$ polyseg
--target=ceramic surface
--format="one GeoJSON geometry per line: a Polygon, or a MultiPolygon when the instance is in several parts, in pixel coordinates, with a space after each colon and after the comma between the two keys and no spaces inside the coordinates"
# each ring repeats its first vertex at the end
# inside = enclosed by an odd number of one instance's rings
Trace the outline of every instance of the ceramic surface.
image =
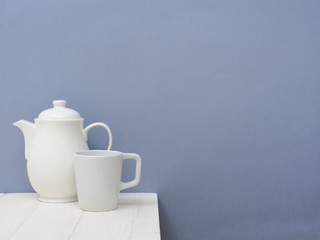
{"type": "Polygon", "coordinates": [[[83,128],[83,118],[74,110],[65,107],[67,101],[61,100],[57,100],[53,102],[54,107],[46,110],[40,113],[39,117],[35,119],[35,123],[24,120],[17,121],[13,124],[20,128],[23,133],[25,141],[25,157],[27,161],[27,170],[29,179],[32,186],[39,195],[39,200],[47,202],[68,202],[77,200],[77,196],[74,173],[74,159],[73,154],[78,151],[88,149],[87,140],[88,131],[94,127],[103,127],[107,132],[109,136],[109,143],[107,149],[110,150],[112,143],[112,134],[110,129],[106,124],[98,122],[83,128]]]}
{"type": "Polygon", "coordinates": [[[87,151],[82,151],[75,154],[75,171],[76,183],[79,201],[79,207],[84,210],[89,211],[109,211],[117,208],[119,191],[125,189],[133,187],[138,185],[140,181],[141,171],[141,159],[139,155],[134,153],[124,153],[116,151],[96,150],[89,150],[87,151]],[[123,159],[133,159],[136,161],[135,176],[134,180],[125,183],[121,181],[122,165],[123,159]]]}

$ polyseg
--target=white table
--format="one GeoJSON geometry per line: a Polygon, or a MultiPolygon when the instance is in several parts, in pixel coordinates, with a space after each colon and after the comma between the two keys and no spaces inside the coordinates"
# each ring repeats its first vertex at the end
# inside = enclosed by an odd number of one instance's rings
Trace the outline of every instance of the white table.
{"type": "Polygon", "coordinates": [[[67,203],[44,203],[37,200],[37,194],[33,193],[16,193],[4,194],[0,193],[0,240],[4,240],[8,239],[13,240],[46,240],[51,239],[62,240],[66,239],[79,240],[85,239],[92,240],[97,240],[101,239],[108,240],[160,240],[160,232],[157,193],[120,193],[120,201],[118,209],[107,212],[89,212],[80,210],[77,202],[67,203]]]}

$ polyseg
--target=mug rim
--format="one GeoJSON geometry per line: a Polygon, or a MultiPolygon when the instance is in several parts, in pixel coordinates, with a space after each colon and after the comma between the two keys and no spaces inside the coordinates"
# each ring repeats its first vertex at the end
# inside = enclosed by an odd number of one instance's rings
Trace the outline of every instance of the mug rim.
{"type": "Polygon", "coordinates": [[[74,153],[75,156],[84,157],[95,157],[93,158],[102,157],[112,157],[122,155],[123,153],[119,151],[111,150],[81,150],[83,151],[78,151],[74,153]]]}

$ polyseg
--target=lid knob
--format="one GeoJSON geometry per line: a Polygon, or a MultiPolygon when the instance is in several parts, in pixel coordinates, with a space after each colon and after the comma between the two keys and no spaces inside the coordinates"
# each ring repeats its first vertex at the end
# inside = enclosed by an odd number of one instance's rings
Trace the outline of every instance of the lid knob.
{"type": "Polygon", "coordinates": [[[54,108],[55,107],[65,107],[66,105],[66,101],[64,100],[57,100],[53,101],[54,108]]]}

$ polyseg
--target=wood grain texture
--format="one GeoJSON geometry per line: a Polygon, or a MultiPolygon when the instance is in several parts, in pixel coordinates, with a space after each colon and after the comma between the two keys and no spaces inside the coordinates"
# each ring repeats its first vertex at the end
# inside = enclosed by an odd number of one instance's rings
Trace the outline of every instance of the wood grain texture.
{"type": "Polygon", "coordinates": [[[0,198],[0,239],[8,239],[24,224],[27,219],[39,205],[38,201],[35,194],[6,194],[0,198]]]}
{"type": "Polygon", "coordinates": [[[80,210],[77,202],[69,203],[45,203],[41,202],[36,199],[37,194],[28,194],[3,194],[0,198],[0,239],[22,240],[53,239],[60,240],[69,239],[78,240],[93,239],[97,240],[101,239],[116,240],[128,239],[133,240],[160,240],[160,232],[157,194],[153,193],[120,193],[119,208],[108,212],[88,212],[80,210]]]}

